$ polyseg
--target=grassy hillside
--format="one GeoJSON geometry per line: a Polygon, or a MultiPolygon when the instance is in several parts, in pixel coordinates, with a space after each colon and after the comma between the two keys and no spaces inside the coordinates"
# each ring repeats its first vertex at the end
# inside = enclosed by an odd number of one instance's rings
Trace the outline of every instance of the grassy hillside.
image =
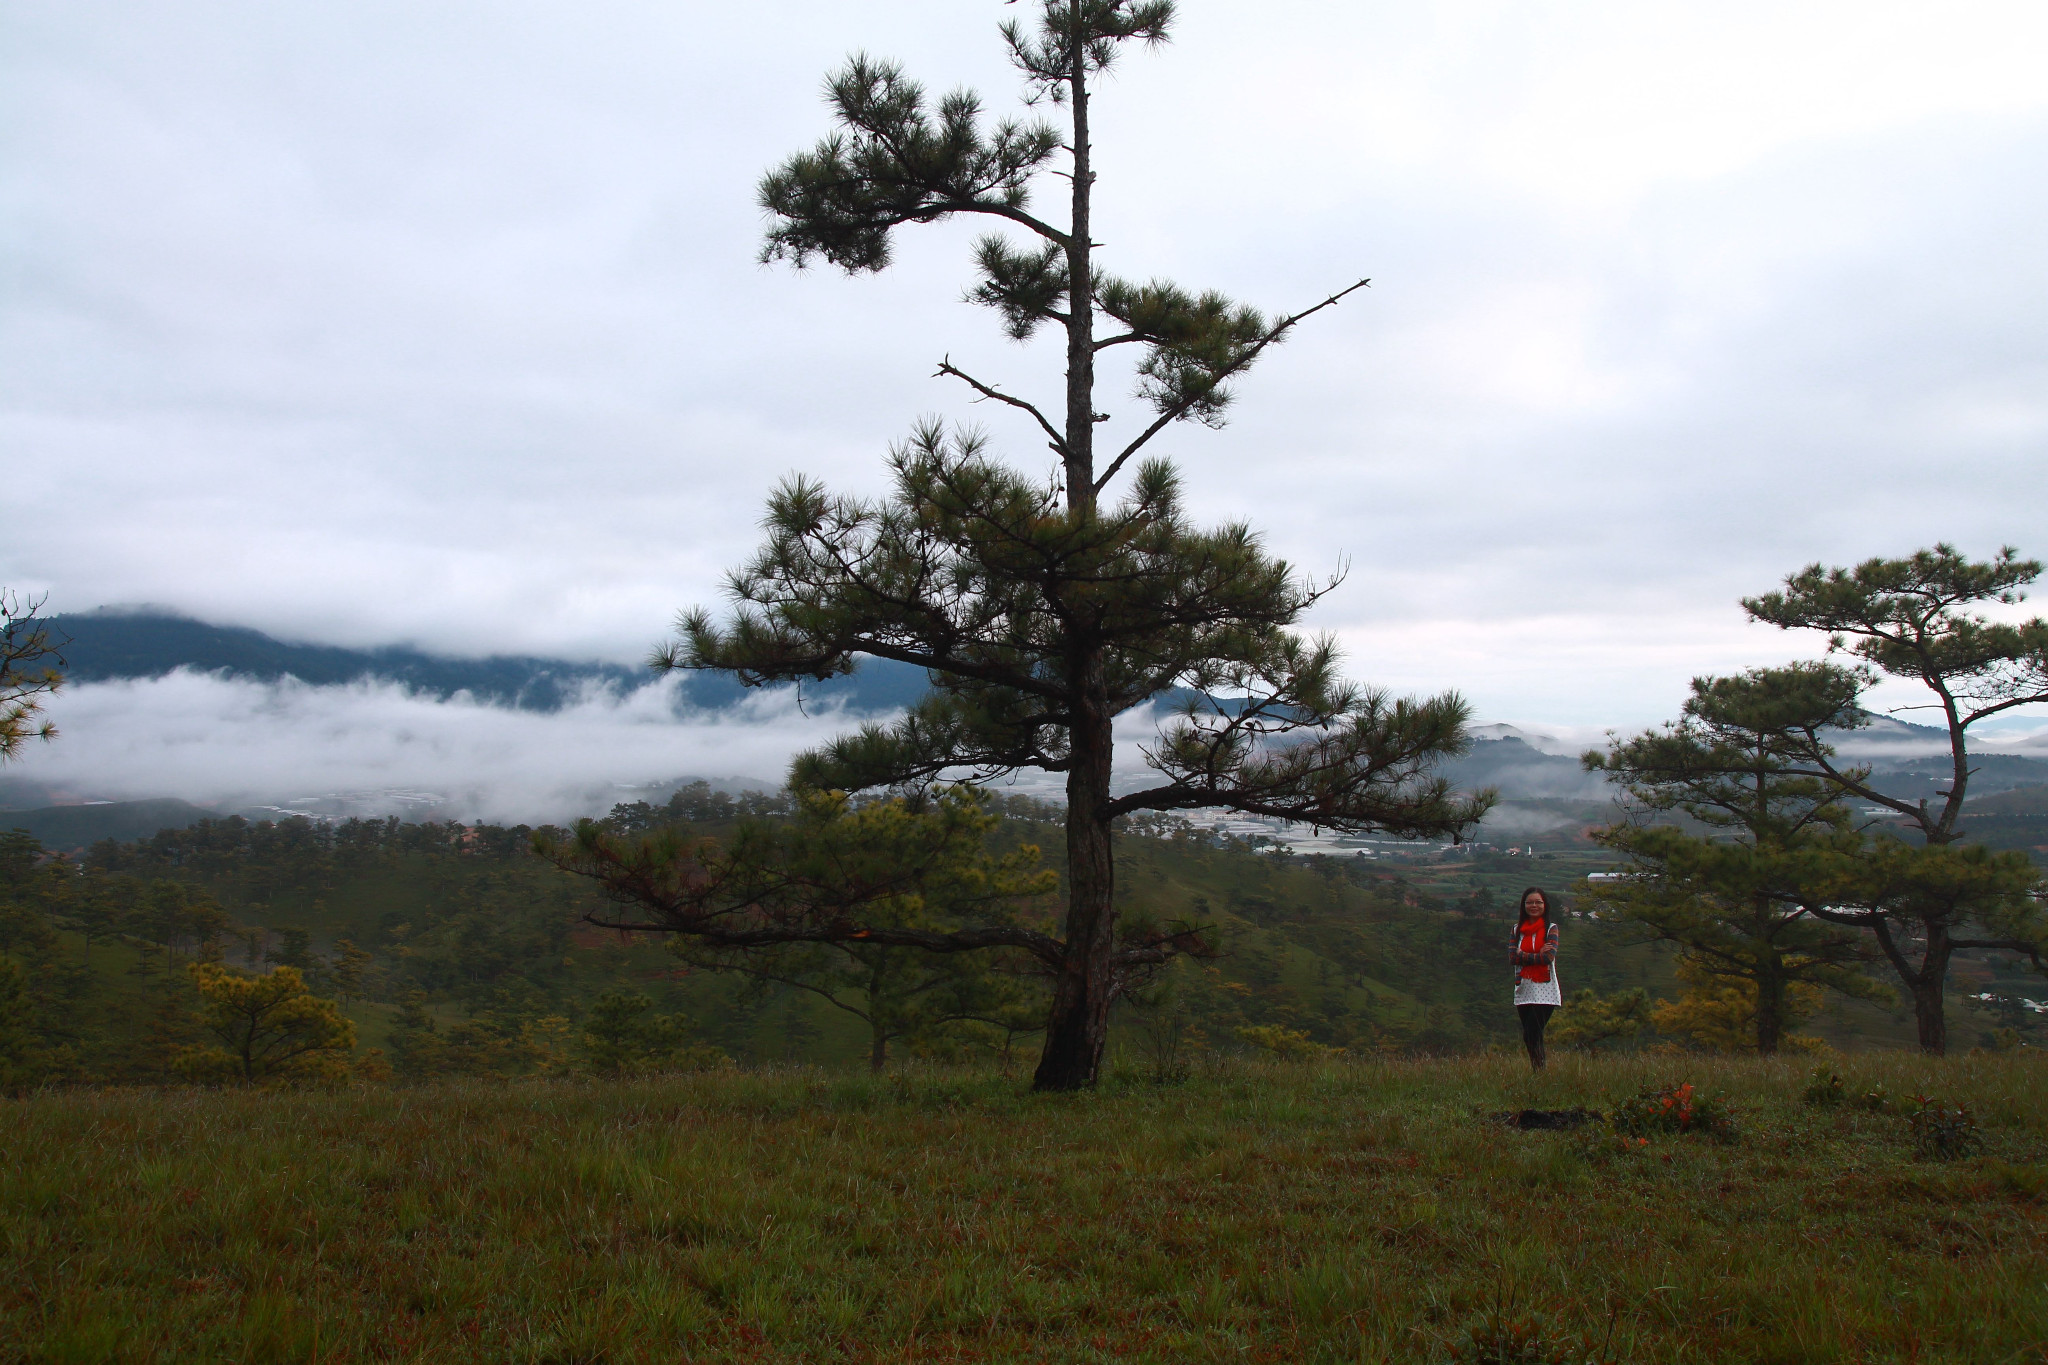
{"type": "Polygon", "coordinates": [[[1540,1079],[1507,1059],[1220,1068],[1173,1087],[1120,1078],[1095,1094],[1032,1097],[1015,1077],[957,1071],[867,1080],[802,1070],[609,1084],[537,1081],[322,1093],[76,1091],[7,1102],[0,1109],[0,1359],[61,1361],[581,1362],[1204,1361],[2037,1362],[2048,1327],[2048,1087],[2034,1056],[1959,1059],[1859,1058],[1843,1066],[1848,1094],[1929,1092],[1975,1110],[1985,1149],[1954,1161],[1918,1160],[1900,1113],[1803,1104],[1800,1066],[1691,1058],[1566,1060],[1540,1079]],[[1600,1126],[1564,1133],[1514,1131],[1488,1117],[1503,1110],[1592,1106],[1684,1079],[1737,1107],[1735,1140],[1673,1134],[1625,1144],[1600,1126]]]}

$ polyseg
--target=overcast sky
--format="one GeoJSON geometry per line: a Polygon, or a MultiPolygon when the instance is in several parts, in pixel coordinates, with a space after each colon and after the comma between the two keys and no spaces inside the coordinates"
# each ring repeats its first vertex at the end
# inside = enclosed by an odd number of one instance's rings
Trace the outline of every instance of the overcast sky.
{"type": "MultiPolygon", "coordinates": [[[[959,304],[973,224],[903,234],[895,270],[861,280],[757,266],[759,173],[827,130],[819,79],[853,48],[897,57],[935,89],[969,82],[1001,109],[1015,92],[983,0],[707,5],[667,0],[0,0],[0,579],[67,610],[146,601],[306,640],[636,659],[752,545],[763,494],[789,470],[874,491],[886,446],[923,412],[972,416],[1034,470],[1051,458],[1030,432],[929,377],[942,354],[1020,389],[1051,382],[1056,354],[1004,343],[987,315],[959,304]]],[[[1688,677],[1812,651],[1743,619],[1734,602],[1814,558],[1838,563],[1948,540],[1979,556],[2007,542],[2048,555],[2048,5],[1914,2],[1187,3],[1170,47],[1130,58],[1095,106],[1105,268],[1295,308],[1365,274],[1373,288],[1310,323],[1245,383],[1229,429],[1169,438],[1203,517],[1246,516],[1303,569],[1351,571],[1310,624],[1341,632],[1358,676],[1406,690],[1463,689],[1483,718],[1566,725],[1641,724],[1673,713],[1688,677]]]]}

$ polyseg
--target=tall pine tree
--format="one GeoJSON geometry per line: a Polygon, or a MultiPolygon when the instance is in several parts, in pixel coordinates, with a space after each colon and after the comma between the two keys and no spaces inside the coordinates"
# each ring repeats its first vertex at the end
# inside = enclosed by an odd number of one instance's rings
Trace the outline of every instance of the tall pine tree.
{"type": "MultiPolygon", "coordinates": [[[[1018,342],[1050,327],[1065,342],[1065,393],[1048,409],[944,362],[940,372],[1032,421],[1059,461],[1049,478],[999,463],[981,435],[925,423],[891,454],[892,496],[854,499],[794,476],[771,495],[766,546],[728,579],[731,612],[688,611],[662,665],[729,670],[749,685],[850,673],[862,654],[925,667],[934,690],[894,726],[871,726],[796,761],[797,785],[846,790],[914,786],[951,774],[990,780],[1028,767],[1064,775],[1067,799],[1066,908],[1058,936],[991,924],[903,941],[932,951],[1025,948],[1052,977],[1052,1005],[1035,1086],[1070,1090],[1095,1080],[1115,998],[1136,975],[1200,940],[1190,925],[1119,925],[1114,903],[1113,821],[1131,812],[1224,808],[1357,831],[1452,835],[1483,815],[1491,796],[1457,795],[1431,768],[1463,747],[1467,708],[1456,695],[1404,701],[1341,680],[1334,643],[1289,629],[1333,583],[1308,581],[1267,553],[1247,525],[1190,525],[1172,466],[1145,454],[1150,441],[1178,422],[1221,425],[1234,381],[1305,319],[1364,286],[1363,280],[1300,312],[1273,318],[1221,296],[1106,274],[1091,233],[1096,176],[1091,138],[1094,84],[1128,45],[1163,43],[1175,12],[1168,0],[1042,0],[1035,23],[1006,22],[1001,34],[1030,106],[1056,111],[1060,122],[985,119],[977,96],[962,90],[933,101],[895,65],[857,56],[828,83],[838,131],[764,177],[760,199],[772,218],[763,259],[877,272],[889,263],[896,228],[973,214],[1004,230],[978,241],[971,301],[991,307],[1018,342]],[[1175,687],[1194,694],[1144,752],[1151,778],[1132,788],[1112,782],[1114,719],[1175,687]],[[1107,444],[1096,361],[1130,347],[1141,411],[1128,438],[1107,444]],[[1049,172],[1067,183],[1065,222],[1033,208],[1031,182],[1049,172]]],[[[842,906],[823,907],[799,929],[804,940],[884,940],[891,931],[842,906]]],[[[663,903],[676,878],[612,882],[684,933],[688,908],[663,903]]]]}

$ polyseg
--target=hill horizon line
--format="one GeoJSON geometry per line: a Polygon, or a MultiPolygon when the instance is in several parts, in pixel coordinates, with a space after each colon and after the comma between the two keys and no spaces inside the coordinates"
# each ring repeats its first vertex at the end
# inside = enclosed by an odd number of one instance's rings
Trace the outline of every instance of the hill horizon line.
{"type": "MultiPolygon", "coordinates": [[[[399,683],[443,701],[464,692],[479,700],[523,710],[551,712],[566,706],[593,685],[632,690],[660,680],[654,671],[599,660],[528,654],[444,654],[404,644],[362,648],[283,639],[253,627],[213,623],[175,609],[146,606],[108,606],[47,617],[58,638],[68,680],[78,683],[162,677],[181,668],[262,682],[277,682],[289,677],[318,687],[370,680],[399,683]]],[[[921,669],[887,660],[865,659],[852,676],[802,683],[803,696],[859,714],[883,712],[908,704],[928,688],[921,669]]],[[[681,680],[678,704],[694,710],[725,710],[750,693],[791,690],[795,683],[753,690],[724,675],[691,672],[681,680]]]]}

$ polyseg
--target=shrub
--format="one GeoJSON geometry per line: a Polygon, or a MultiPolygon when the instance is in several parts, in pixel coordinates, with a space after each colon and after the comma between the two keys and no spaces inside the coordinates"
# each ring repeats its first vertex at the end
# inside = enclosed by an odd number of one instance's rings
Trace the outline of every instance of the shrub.
{"type": "Polygon", "coordinates": [[[1826,1068],[1817,1068],[1811,1075],[1801,1097],[1805,1104],[1822,1107],[1833,1107],[1841,1104],[1846,1098],[1846,1089],[1841,1078],[1826,1068]]]}
{"type": "MultiPolygon", "coordinates": [[[[1733,1055],[1757,1053],[1758,986],[1754,980],[1719,975],[1697,958],[1682,958],[1676,976],[1687,988],[1677,1002],[1659,1001],[1649,1012],[1650,1023],[1662,1034],[1688,1039],[1694,1047],[1733,1055]]],[[[1777,1046],[1786,1051],[1806,1051],[1812,1043],[1790,1032],[1797,1023],[1818,1011],[1825,999],[1825,991],[1808,981],[1789,982],[1780,1008],[1785,1027],[1777,1046]]]]}
{"type": "Polygon", "coordinates": [[[1305,1031],[1289,1029],[1279,1025],[1240,1026],[1236,1031],[1240,1039],[1276,1056],[1293,1059],[1299,1059],[1328,1056],[1338,1053],[1343,1049],[1316,1042],[1305,1031]]]}
{"type": "Polygon", "coordinates": [[[1615,1105],[1611,1123],[1616,1131],[1626,1136],[1645,1137],[1659,1133],[1700,1133],[1719,1138],[1731,1138],[1736,1134],[1732,1114],[1724,1102],[1697,1094],[1693,1085],[1688,1083],[1664,1090],[1645,1090],[1615,1105]]]}
{"type": "Polygon", "coordinates": [[[1570,997],[1551,1023],[1549,1039],[1557,1045],[1591,1052],[1605,1044],[1634,1038],[1649,1026],[1651,1007],[1646,992],[1640,987],[1603,997],[1590,988],[1579,990],[1570,997]]]}
{"type": "Polygon", "coordinates": [[[1982,1152],[1984,1145],[1981,1130],[1971,1111],[1964,1105],[1945,1106],[1924,1095],[1915,1097],[1917,1109],[1907,1117],[1916,1157],[1921,1160],[1952,1160],[1982,1152]]]}

